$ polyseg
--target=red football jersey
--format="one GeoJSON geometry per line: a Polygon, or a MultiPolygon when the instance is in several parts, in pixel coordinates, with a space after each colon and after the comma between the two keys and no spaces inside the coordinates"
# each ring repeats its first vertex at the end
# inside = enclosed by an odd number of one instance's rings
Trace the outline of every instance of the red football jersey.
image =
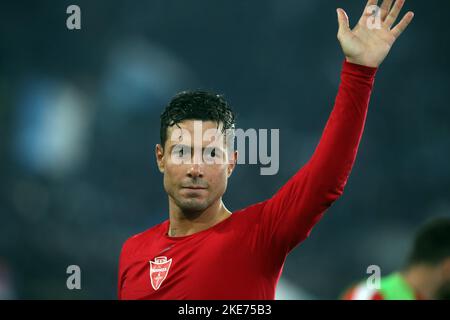
{"type": "Polygon", "coordinates": [[[271,198],[233,213],[230,217],[208,229],[188,236],[176,237],[168,237],[169,220],[127,240],[122,249],[119,266],[118,299],[274,299],[277,282],[281,274],[286,256],[292,249],[307,237],[315,223],[321,218],[323,214],[342,193],[353,165],[364,126],[371,92],[377,69],[344,62],[341,77],[341,81],[333,110],[328,121],[319,144],[310,160],[271,198]]]}

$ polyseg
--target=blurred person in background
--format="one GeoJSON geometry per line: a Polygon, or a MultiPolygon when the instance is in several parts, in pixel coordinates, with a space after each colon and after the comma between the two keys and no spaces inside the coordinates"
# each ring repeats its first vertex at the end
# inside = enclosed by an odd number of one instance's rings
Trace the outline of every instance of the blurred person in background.
{"type": "Polygon", "coordinates": [[[124,244],[120,255],[118,285],[118,299],[274,299],[276,286],[281,274],[286,257],[297,245],[308,237],[314,225],[320,220],[324,213],[342,194],[354,162],[364,127],[369,102],[378,66],[383,62],[395,42],[413,19],[413,13],[409,12],[394,26],[405,0],[385,0],[381,6],[381,23],[379,28],[370,28],[369,23],[374,14],[370,9],[379,1],[369,0],[362,16],[354,30],[350,29],[348,17],[344,10],[337,9],[339,27],[338,36],[345,58],[341,75],[341,82],[332,112],[319,143],[311,159],[271,198],[232,213],[225,207],[222,198],[237,161],[237,152],[231,150],[226,132],[235,128],[235,115],[222,96],[202,91],[182,92],[174,97],[161,116],[161,140],[155,150],[158,167],[164,177],[164,188],[168,195],[169,207],[169,219],[160,224],[130,238],[124,244]],[[207,131],[216,130],[212,144],[204,139],[194,139],[199,134],[202,138],[207,131]],[[200,132],[196,133],[197,122],[201,124],[200,132]],[[223,160],[216,163],[215,158],[223,160]]]}
{"type": "Polygon", "coordinates": [[[351,288],[343,294],[342,299],[347,300],[445,300],[450,299],[450,218],[446,217],[434,219],[423,226],[416,235],[410,256],[404,269],[381,278],[379,289],[370,288],[363,282],[351,288]]]}

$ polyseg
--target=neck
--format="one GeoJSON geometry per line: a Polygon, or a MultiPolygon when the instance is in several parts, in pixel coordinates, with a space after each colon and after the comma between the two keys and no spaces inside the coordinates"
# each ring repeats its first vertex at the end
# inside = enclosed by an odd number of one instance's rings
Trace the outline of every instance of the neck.
{"type": "Polygon", "coordinates": [[[433,299],[433,279],[429,277],[433,273],[428,266],[416,265],[418,266],[412,266],[408,268],[408,269],[401,273],[406,282],[422,297],[426,299],[433,299]]]}
{"type": "Polygon", "coordinates": [[[186,214],[170,199],[169,202],[169,222],[170,220],[168,235],[172,237],[176,237],[187,236],[208,229],[229,217],[231,213],[224,205],[221,199],[218,200],[205,210],[194,215],[186,214]]]}

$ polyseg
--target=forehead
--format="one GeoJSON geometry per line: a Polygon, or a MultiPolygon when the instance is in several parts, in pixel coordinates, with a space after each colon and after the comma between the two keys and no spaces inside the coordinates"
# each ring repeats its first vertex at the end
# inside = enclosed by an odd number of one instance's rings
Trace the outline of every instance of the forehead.
{"type": "Polygon", "coordinates": [[[218,123],[214,121],[190,120],[185,120],[181,122],[168,128],[167,143],[171,145],[179,143],[198,144],[207,145],[214,142],[223,142],[224,134],[222,131],[223,127],[223,123],[218,123]]]}

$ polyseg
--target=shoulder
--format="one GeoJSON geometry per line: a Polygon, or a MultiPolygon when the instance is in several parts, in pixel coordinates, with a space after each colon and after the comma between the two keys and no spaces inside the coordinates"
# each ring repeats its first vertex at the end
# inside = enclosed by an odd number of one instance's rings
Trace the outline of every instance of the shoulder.
{"type": "Polygon", "coordinates": [[[366,285],[366,283],[358,283],[360,284],[354,286],[345,292],[342,297],[343,300],[384,300],[384,298],[380,291],[374,288],[371,288],[366,285]]]}
{"type": "Polygon", "coordinates": [[[233,229],[238,227],[238,229],[243,228],[249,231],[248,227],[251,227],[251,230],[257,231],[255,227],[263,222],[263,213],[266,201],[261,202],[255,203],[241,209],[233,211],[232,216],[232,222],[229,223],[228,226],[232,226],[233,229]]]}
{"type": "Polygon", "coordinates": [[[266,199],[266,201],[262,201],[248,206],[244,208],[238,210],[232,213],[237,217],[243,219],[250,218],[253,216],[260,214],[263,209],[264,208],[267,201],[266,199]]]}
{"type": "Polygon", "coordinates": [[[121,256],[128,256],[134,254],[135,252],[139,252],[142,247],[151,243],[154,238],[160,236],[164,232],[163,230],[167,223],[167,220],[146,230],[140,233],[134,235],[130,237],[123,243],[121,252],[121,256]]]}

